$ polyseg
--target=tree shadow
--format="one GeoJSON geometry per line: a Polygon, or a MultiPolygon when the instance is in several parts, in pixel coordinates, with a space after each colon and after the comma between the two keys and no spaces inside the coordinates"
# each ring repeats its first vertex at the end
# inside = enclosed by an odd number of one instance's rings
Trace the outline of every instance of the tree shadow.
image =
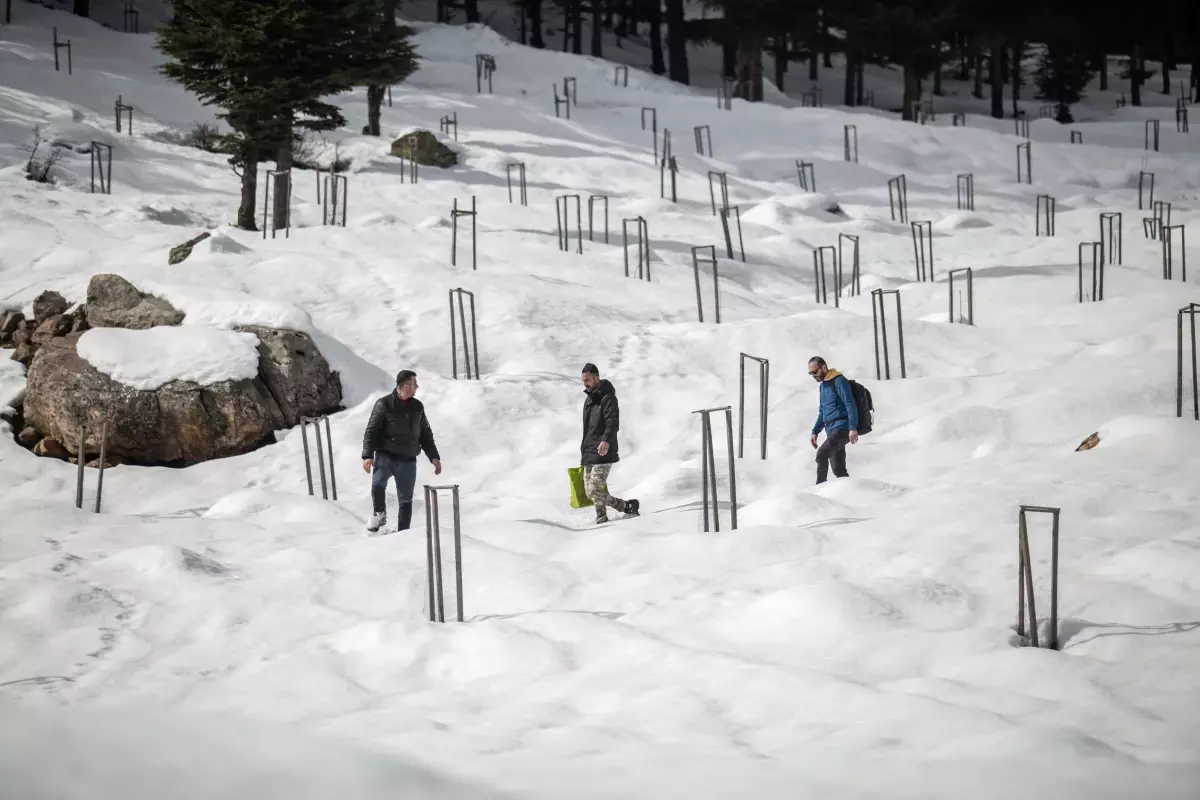
{"type": "Polygon", "coordinates": [[[1200,629],[1200,621],[1168,623],[1160,625],[1136,626],[1117,623],[1095,623],[1077,619],[1063,619],[1059,625],[1060,650],[1064,650],[1102,638],[1114,636],[1153,636],[1193,632],[1200,629]]]}

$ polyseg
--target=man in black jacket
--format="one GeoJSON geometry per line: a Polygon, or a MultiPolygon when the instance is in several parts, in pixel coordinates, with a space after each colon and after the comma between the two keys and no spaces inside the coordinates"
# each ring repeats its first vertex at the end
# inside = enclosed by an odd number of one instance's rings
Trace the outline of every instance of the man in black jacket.
{"type": "Polygon", "coordinates": [[[590,362],[583,367],[582,376],[586,397],[583,409],[583,437],[581,445],[581,461],[584,471],[585,492],[595,505],[597,525],[608,522],[606,507],[635,516],[639,514],[639,501],[635,499],[625,501],[608,494],[606,482],[613,464],[619,461],[617,435],[619,428],[619,407],[614,388],[610,382],[599,378],[598,368],[590,362]]]}
{"type": "Polygon", "coordinates": [[[413,396],[418,388],[415,372],[403,370],[397,374],[395,391],[376,401],[367,424],[362,447],[363,469],[372,475],[371,493],[374,513],[367,530],[376,534],[386,523],[386,492],[389,479],[395,479],[399,503],[397,531],[406,530],[411,524],[413,491],[416,479],[418,454],[423,451],[433,464],[435,475],[441,474],[442,467],[432,431],[425,414],[423,404],[413,396]]]}

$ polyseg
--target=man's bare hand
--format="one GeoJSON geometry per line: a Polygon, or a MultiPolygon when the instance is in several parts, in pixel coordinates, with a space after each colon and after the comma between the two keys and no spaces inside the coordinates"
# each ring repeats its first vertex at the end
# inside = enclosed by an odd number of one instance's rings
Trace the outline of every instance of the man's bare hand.
{"type": "Polygon", "coordinates": [[[849,439],[850,443],[855,444],[859,441],[859,435],[856,429],[849,432],[849,439]]]}
{"type": "Polygon", "coordinates": [[[810,441],[811,445],[814,449],[818,449],[818,434],[812,434],[810,437],[810,441]]]}
{"type": "Polygon", "coordinates": [[[609,450],[609,446],[608,442],[601,441],[599,444],[597,449],[598,455],[602,457],[607,456],[609,450]]]}
{"type": "Polygon", "coordinates": [[[442,464],[439,458],[432,461],[434,468],[435,475],[440,475],[442,472],[442,464]]]}

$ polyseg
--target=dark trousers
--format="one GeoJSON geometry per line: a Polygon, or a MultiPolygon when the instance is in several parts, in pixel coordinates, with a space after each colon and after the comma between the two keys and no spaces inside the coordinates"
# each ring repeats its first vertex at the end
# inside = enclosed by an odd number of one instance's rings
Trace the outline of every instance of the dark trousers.
{"type": "Polygon", "coordinates": [[[406,529],[411,519],[413,494],[417,473],[416,458],[409,459],[376,451],[371,479],[371,490],[373,510],[376,514],[386,512],[386,493],[389,480],[394,478],[399,502],[398,519],[398,529],[406,529]]]}
{"type": "Polygon", "coordinates": [[[816,453],[817,473],[817,484],[826,482],[831,461],[835,477],[848,477],[846,462],[846,447],[849,442],[849,431],[845,429],[840,429],[827,434],[825,441],[821,444],[816,453]]]}

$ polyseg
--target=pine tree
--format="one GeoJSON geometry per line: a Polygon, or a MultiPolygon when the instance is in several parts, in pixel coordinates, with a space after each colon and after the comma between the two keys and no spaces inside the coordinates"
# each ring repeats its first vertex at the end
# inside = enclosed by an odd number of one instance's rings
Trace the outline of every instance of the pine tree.
{"type": "Polygon", "coordinates": [[[410,28],[397,25],[395,19],[398,0],[372,0],[363,11],[366,15],[365,25],[369,33],[357,47],[371,50],[371,62],[356,68],[368,87],[368,119],[364,133],[374,136],[381,136],[380,121],[383,101],[389,86],[403,81],[417,69],[418,60],[409,40],[413,32],[410,28]]]}
{"type": "MultiPolygon", "coordinates": [[[[258,157],[264,149],[275,148],[277,169],[290,170],[294,126],[325,131],[346,124],[339,109],[322,98],[394,75],[398,65],[406,63],[410,72],[415,59],[408,44],[380,31],[377,0],[259,0],[251,4],[237,0],[172,0],[174,17],[158,34],[158,47],[170,60],[161,68],[164,75],[198,95],[205,104],[218,106],[234,134],[227,138],[231,164],[242,179],[242,194],[236,225],[254,231],[258,157]]],[[[276,211],[276,225],[287,224],[285,204],[276,211]]]]}
{"type": "Polygon", "coordinates": [[[1050,41],[1041,55],[1035,73],[1039,99],[1054,102],[1056,106],[1056,120],[1065,125],[1074,121],[1070,107],[1081,100],[1092,75],[1090,60],[1086,54],[1061,42],[1050,41]]]}

